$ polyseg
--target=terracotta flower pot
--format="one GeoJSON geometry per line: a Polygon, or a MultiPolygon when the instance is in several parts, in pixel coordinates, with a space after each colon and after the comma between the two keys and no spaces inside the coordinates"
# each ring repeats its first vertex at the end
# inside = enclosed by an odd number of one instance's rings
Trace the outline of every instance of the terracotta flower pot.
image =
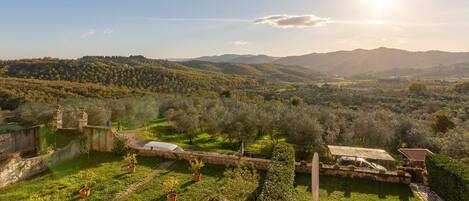
{"type": "Polygon", "coordinates": [[[198,182],[199,182],[201,178],[201,174],[199,173],[194,173],[192,174],[193,178],[193,181],[198,182]]]}
{"type": "Polygon", "coordinates": [[[176,201],[177,195],[175,193],[171,193],[167,195],[167,201],[176,201]]]}
{"type": "Polygon", "coordinates": [[[127,168],[128,173],[134,173],[136,170],[136,166],[134,165],[129,165],[127,168]]]}
{"type": "Polygon", "coordinates": [[[91,189],[87,188],[83,188],[79,190],[80,198],[85,198],[89,197],[91,193],[91,189]]]}

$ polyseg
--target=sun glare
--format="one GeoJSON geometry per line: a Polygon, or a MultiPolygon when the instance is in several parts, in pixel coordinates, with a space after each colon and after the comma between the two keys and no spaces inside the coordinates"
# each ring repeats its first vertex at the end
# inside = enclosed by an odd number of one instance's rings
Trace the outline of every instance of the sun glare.
{"type": "Polygon", "coordinates": [[[367,0],[368,2],[373,8],[375,12],[381,13],[393,6],[395,4],[395,0],[367,0]]]}

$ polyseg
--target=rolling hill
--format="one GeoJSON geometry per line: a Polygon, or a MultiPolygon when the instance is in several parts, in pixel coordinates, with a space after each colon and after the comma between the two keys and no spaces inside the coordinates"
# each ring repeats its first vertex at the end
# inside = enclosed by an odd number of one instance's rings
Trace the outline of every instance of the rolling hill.
{"type": "Polygon", "coordinates": [[[413,52],[403,50],[387,48],[380,48],[376,49],[368,50],[359,49],[351,51],[342,51],[327,53],[316,53],[300,56],[284,57],[273,62],[275,63],[289,65],[298,65],[313,69],[322,72],[341,75],[351,75],[365,73],[374,73],[398,68],[403,69],[410,68],[419,69],[428,68],[440,65],[446,65],[460,63],[469,61],[469,53],[458,53],[437,51],[413,52]]]}
{"type": "Polygon", "coordinates": [[[297,56],[290,56],[278,58],[261,55],[235,55],[235,54],[216,56],[204,57],[193,59],[215,62],[232,62],[249,64],[264,63],[270,63],[294,66],[300,66],[320,72],[333,75],[338,75],[347,76],[361,74],[370,74],[388,71],[395,69],[420,69],[431,68],[442,65],[445,66],[460,63],[469,62],[469,52],[453,52],[435,51],[415,52],[397,49],[380,47],[380,48],[368,50],[362,49],[358,49],[350,51],[340,51],[325,53],[315,53],[297,56]]]}

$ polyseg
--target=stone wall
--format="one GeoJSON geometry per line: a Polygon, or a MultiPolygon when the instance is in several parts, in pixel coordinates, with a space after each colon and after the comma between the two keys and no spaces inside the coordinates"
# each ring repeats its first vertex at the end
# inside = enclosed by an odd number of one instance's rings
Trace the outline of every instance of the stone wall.
{"type": "MultiPolygon", "coordinates": [[[[190,160],[196,158],[198,158],[209,164],[230,166],[234,166],[241,162],[243,164],[262,170],[267,170],[271,160],[266,159],[232,156],[234,155],[226,155],[214,153],[200,152],[192,152],[188,151],[182,152],[178,152],[155,150],[140,148],[134,148],[137,153],[142,156],[154,156],[172,159],[183,160],[190,160]]],[[[410,183],[411,177],[408,173],[395,171],[389,171],[381,172],[377,170],[364,169],[356,168],[352,169],[348,167],[343,167],[331,165],[322,165],[320,171],[321,176],[322,175],[366,179],[384,182],[397,183],[403,183],[407,184],[410,183]]],[[[311,174],[311,163],[305,164],[296,163],[296,172],[311,174]]]]}
{"type": "Polygon", "coordinates": [[[89,146],[90,150],[105,152],[111,152],[113,147],[115,135],[112,131],[112,127],[98,126],[85,126],[81,129],[83,129],[83,135],[87,136],[89,141],[89,146]]]}
{"type": "Polygon", "coordinates": [[[12,154],[19,152],[21,153],[36,152],[39,146],[39,138],[40,126],[33,127],[10,133],[4,134],[0,134],[0,161],[8,157],[12,154]]]}
{"type": "Polygon", "coordinates": [[[78,140],[70,142],[70,144],[63,148],[59,150],[52,153],[31,158],[25,158],[17,157],[13,158],[3,161],[0,165],[0,188],[8,185],[31,177],[42,172],[46,171],[50,167],[65,160],[68,160],[80,154],[80,144],[78,140]]]}

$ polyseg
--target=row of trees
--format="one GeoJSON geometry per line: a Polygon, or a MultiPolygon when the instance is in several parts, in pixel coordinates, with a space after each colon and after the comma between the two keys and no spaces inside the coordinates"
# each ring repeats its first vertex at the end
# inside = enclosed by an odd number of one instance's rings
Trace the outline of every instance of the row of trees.
{"type": "Polygon", "coordinates": [[[436,112],[431,119],[416,119],[386,110],[377,110],[369,112],[364,112],[347,109],[334,109],[327,107],[302,104],[285,104],[277,102],[249,103],[228,99],[174,98],[162,101],[161,110],[169,120],[174,121],[178,131],[185,133],[190,141],[200,132],[206,132],[215,135],[221,135],[234,142],[240,142],[240,153],[243,154],[245,145],[266,135],[275,143],[280,139],[284,138],[290,143],[295,144],[298,158],[309,158],[314,151],[324,152],[326,144],[335,144],[378,148],[382,148],[395,152],[400,147],[423,147],[460,157],[469,154],[469,147],[463,143],[468,140],[464,132],[469,127],[467,123],[456,124],[445,112],[436,112]]]}
{"type": "MultiPolygon", "coordinates": [[[[194,137],[203,132],[210,134],[214,137],[221,136],[233,143],[239,143],[240,155],[244,154],[245,147],[256,140],[266,136],[271,140],[271,146],[281,140],[285,140],[294,145],[299,159],[308,159],[316,150],[324,154],[327,144],[381,148],[394,152],[400,147],[425,147],[435,151],[462,158],[469,156],[468,137],[465,133],[469,128],[469,123],[450,118],[448,114],[444,112],[435,113],[431,119],[418,119],[382,109],[368,112],[349,109],[309,105],[302,103],[288,104],[272,101],[268,101],[257,103],[249,103],[226,98],[194,98],[178,97],[149,97],[137,99],[131,98],[115,100],[83,100],[71,99],[60,102],[66,111],[64,122],[66,127],[73,127],[68,122],[73,122],[79,107],[84,107],[89,115],[89,125],[102,125],[110,119],[125,126],[145,126],[148,122],[157,118],[160,113],[165,115],[168,121],[173,121],[178,132],[185,134],[192,144],[194,137]]],[[[18,117],[24,122],[35,124],[47,122],[51,117],[55,106],[50,104],[29,103],[21,106],[16,112],[18,117]]]]}

